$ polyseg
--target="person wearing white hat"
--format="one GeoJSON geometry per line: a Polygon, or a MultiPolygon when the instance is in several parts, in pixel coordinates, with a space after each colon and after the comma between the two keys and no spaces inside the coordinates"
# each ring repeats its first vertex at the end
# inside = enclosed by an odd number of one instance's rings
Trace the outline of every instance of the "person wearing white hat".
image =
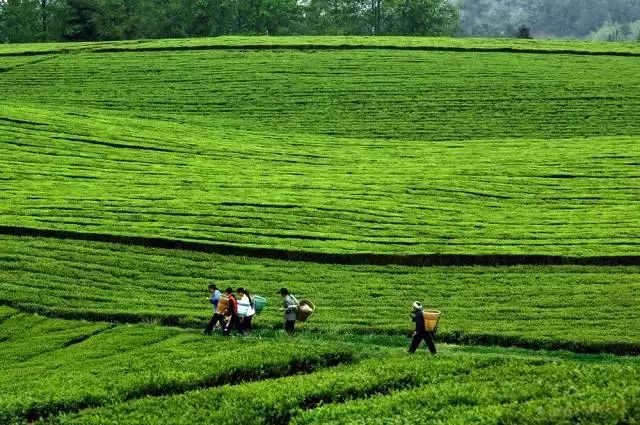
{"type": "Polygon", "coordinates": [[[415,331],[413,335],[412,341],[408,351],[410,353],[415,353],[423,339],[426,343],[428,348],[432,355],[436,355],[436,348],[431,333],[426,330],[423,312],[423,306],[419,301],[415,301],[412,306],[411,318],[415,323],[415,331]]]}

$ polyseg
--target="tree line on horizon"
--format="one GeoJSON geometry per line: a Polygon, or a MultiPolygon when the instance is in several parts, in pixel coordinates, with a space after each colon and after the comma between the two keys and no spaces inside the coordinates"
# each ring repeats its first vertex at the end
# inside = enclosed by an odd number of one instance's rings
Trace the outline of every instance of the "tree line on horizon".
{"type": "Polygon", "coordinates": [[[236,34],[247,35],[397,35],[511,37],[577,38],[614,41],[627,40],[640,40],[640,0],[0,0],[0,42],[75,41],[88,41],[215,36],[236,34]]]}
{"type": "Polygon", "coordinates": [[[197,37],[239,34],[250,35],[452,35],[458,30],[459,17],[457,7],[446,0],[191,0],[0,0],[0,41],[9,42],[121,40],[128,39],[197,37]]]}

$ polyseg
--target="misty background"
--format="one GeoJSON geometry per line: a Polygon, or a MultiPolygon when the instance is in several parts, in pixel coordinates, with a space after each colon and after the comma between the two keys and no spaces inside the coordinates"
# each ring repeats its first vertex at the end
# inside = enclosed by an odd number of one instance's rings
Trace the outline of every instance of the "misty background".
{"type": "Polygon", "coordinates": [[[460,27],[462,35],[471,36],[514,36],[522,25],[530,29],[531,36],[538,38],[571,38],[607,41],[638,40],[640,33],[640,0],[451,0],[460,10],[460,27]]]}

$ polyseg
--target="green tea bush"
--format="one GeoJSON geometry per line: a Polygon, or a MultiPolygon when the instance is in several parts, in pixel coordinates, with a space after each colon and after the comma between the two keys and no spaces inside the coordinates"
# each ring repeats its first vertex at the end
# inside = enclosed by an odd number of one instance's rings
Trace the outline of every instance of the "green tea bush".
{"type": "Polygon", "coordinates": [[[398,423],[415,423],[417,417],[428,423],[517,423],[554,418],[553,409],[549,409],[549,415],[536,413],[542,404],[558,399],[566,412],[577,411],[580,400],[592,400],[592,413],[608,420],[631,417],[632,391],[615,395],[614,390],[628,388],[629,383],[638,377],[638,363],[633,361],[608,364],[603,359],[584,362],[578,359],[570,359],[505,356],[499,353],[479,354],[446,353],[434,358],[384,353],[377,358],[306,375],[191,392],[175,396],[148,398],[51,418],[51,424],[113,424],[117,423],[160,424],[163,420],[178,424],[196,422],[229,424],[243,422],[262,424],[289,423],[299,424],[318,423],[398,423]],[[609,405],[618,406],[610,410],[609,405]]]}
{"type": "Polygon", "coordinates": [[[48,319],[48,330],[37,325],[38,319],[27,316],[0,325],[1,335],[22,332],[21,339],[14,336],[7,341],[0,342],[0,348],[9,354],[0,366],[0,424],[33,420],[63,411],[71,411],[112,402],[147,396],[178,393],[194,389],[308,372],[318,368],[351,361],[355,357],[354,349],[339,343],[323,342],[304,344],[285,338],[265,341],[255,338],[237,338],[207,337],[176,329],[141,325],[112,327],[103,325],[48,319]],[[81,339],[75,336],[83,327],[103,328],[81,339]]]}
{"type": "Polygon", "coordinates": [[[444,312],[438,336],[441,341],[470,344],[512,345],[538,349],[568,349],[579,352],[639,353],[640,334],[636,323],[640,315],[638,308],[638,267],[530,266],[504,267],[449,267],[341,266],[222,256],[203,253],[145,248],[102,243],[31,238],[0,237],[0,301],[23,310],[67,318],[127,322],[157,321],[162,324],[203,327],[211,314],[211,308],[205,297],[207,284],[214,281],[220,287],[248,287],[252,293],[268,297],[267,309],[253,322],[258,329],[282,328],[280,298],[275,292],[285,285],[297,296],[312,299],[318,308],[317,314],[303,326],[303,331],[327,335],[354,334],[409,335],[412,328],[407,311],[416,299],[444,312]]]}

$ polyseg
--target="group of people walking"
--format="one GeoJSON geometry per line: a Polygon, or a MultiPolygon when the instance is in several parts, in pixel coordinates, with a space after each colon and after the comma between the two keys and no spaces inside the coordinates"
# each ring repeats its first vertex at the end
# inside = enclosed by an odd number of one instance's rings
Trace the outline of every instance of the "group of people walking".
{"type": "MultiPolygon", "coordinates": [[[[228,336],[234,330],[241,334],[246,334],[252,330],[252,322],[253,318],[257,312],[255,301],[247,289],[242,287],[237,288],[235,295],[232,288],[226,288],[223,295],[214,283],[208,286],[210,294],[208,298],[209,302],[213,305],[214,313],[203,333],[209,335],[217,325],[219,325],[223,335],[228,336]]],[[[291,335],[295,332],[295,325],[297,318],[299,301],[285,288],[281,288],[279,291],[283,301],[284,321],[284,328],[287,333],[291,335]]]]}
{"type": "Polygon", "coordinates": [[[223,295],[216,285],[212,284],[209,287],[210,296],[208,299],[213,306],[214,310],[213,316],[207,325],[204,331],[205,334],[211,334],[215,326],[219,324],[222,334],[226,336],[230,334],[233,329],[242,334],[252,331],[252,320],[256,312],[255,303],[250,294],[245,288],[239,287],[234,295],[232,287],[226,288],[223,295]]]}
{"type": "MultiPolygon", "coordinates": [[[[223,335],[228,336],[232,330],[236,330],[242,335],[252,330],[252,320],[257,311],[255,301],[247,289],[239,287],[234,295],[232,287],[226,288],[223,295],[214,284],[209,284],[210,295],[208,299],[214,308],[214,314],[204,330],[205,335],[211,334],[215,326],[219,324],[223,335]]],[[[434,343],[435,331],[437,320],[427,326],[422,304],[417,301],[412,304],[411,318],[415,325],[415,331],[408,351],[413,354],[424,340],[428,349],[435,356],[436,348],[434,343]]],[[[282,306],[284,314],[284,330],[290,335],[295,333],[295,326],[301,306],[300,302],[291,294],[287,288],[281,288],[278,293],[282,298],[282,306]]]]}

